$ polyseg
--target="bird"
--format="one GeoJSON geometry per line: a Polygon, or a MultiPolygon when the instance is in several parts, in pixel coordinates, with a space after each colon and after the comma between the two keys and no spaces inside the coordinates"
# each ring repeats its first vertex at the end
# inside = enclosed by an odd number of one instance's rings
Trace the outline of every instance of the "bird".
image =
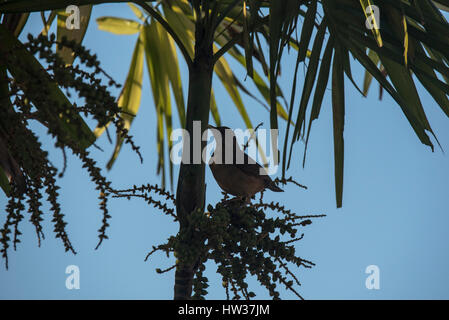
{"type": "Polygon", "coordinates": [[[247,201],[255,194],[266,189],[276,192],[283,192],[267,174],[264,168],[242,150],[241,150],[234,133],[229,127],[224,126],[216,127],[208,125],[208,129],[212,130],[216,143],[216,147],[209,162],[209,167],[217,183],[223,191],[227,193],[247,201]],[[230,139],[225,137],[232,137],[232,143],[228,143],[230,139]],[[231,163],[226,162],[232,159],[231,163]]]}

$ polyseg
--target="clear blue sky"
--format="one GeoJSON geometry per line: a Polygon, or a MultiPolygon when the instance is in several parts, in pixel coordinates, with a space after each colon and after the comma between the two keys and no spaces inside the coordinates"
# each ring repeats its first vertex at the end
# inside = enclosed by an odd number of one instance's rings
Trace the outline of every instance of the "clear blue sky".
{"type": "MultiPolygon", "coordinates": [[[[282,194],[266,193],[265,199],[281,201],[300,214],[328,214],[305,229],[305,238],[296,245],[299,256],[317,263],[313,269],[295,269],[302,284],[298,291],[307,299],[449,299],[449,234],[447,230],[449,226],[449,121],[430,96],[418,87],[429,120],[446,154],[436,147],[435,152],[420,143],[399,108],[387,94],[379,102],[377,83],[373,83],[368,98],[363,98],[346,80],[345,164],[343,209],[336,209],[333,170],[333,148],[330,91],[326,95],[319,120],[313,124],[306,167],[301,167],[303,143],[295,145],[293,168],[287,172],[309,188],[305,191],[291,186],[282,194]],[[368,290],[365,286],[365,267],[375,264],[380,267],[380,290],[368,290]]],[[[145,254],[177,231],[178,225],[142,201],[114,199],[110,202],[111,216],[108,238],[98,250],[94,250],[102,217],[94,186],[76,158],[70,157],[66,176],[58,182],[62,188],[60,200],[68,223],[67,230],[78,255],[65,253],[61,242],[53,237],[50,212],[46,211],[44,227],[46,238],[38,249],[33,226],[25,218],[21,228],[23,235],[17,252],[9,251],[9,271],[0,263],[0,298],[86,299],[171,299],[173,295],[174,271],[159,276],[154,269],[170,267],[175,260],[159,253],[144,263],[145,254]],[[65,269],[68,265],[77,265],[80,269],[80,290],[67,290],[65,269]]],[[[155,113],[145,66],[142,105],[131,132],[141,147],[144,160],[143,166],[129,147],[125,146],[112,170],[105,173],[117,189],[144,183],[160,183],[160,178],[156,174],[156,143],[155,113]]],[[[136,19],[126,4],[95,6],[84,44],[98,55],[104,69],[122,84],[127,73],[136,36],[120,36],[98,31],[94,18],[108,15],[136,19]]],[[[214,78],[214,86],[223,123],[231,128],[245,128],[223,87],[214,78]]],[[[255,125],[262,121],[269,125],[269,115],[259,104],[241,93],[255,125]]],[[[288,99],[292,80],[294,56],[285,56],[280,83],[288,99]]],[[[211,281],[208,298],[226,298],[213,264],[208,264],[207,275],[211,281]]],[[[98,143],[105,151],[91,150],[103,169],[114,148],[103,136],[98,143]]],[[[207,168],[207,203],[214,203],[220,198],[220,190],[207,168]]],[[[33,13],[22,35],[40,32],[42,25],[39,14],[33,13]]],[[[259,299],[268,298],[268,294],[252,278],[250,282],[259,299]]],[[[363,70],[355,63],[353,69],[356,81],[362,84],[363,70]]],[[[59,152],[51,154],[55,165],[62,166],[62,158],[59,152]]],[[[51,141],[41,134],[42,141],[48,150],[53,150],[51,141]]],[[[238,71],[237,76],[244,82],[245,72],[229,59],[238,71]]],[[[281,298],[296,298],[290,293],[282,290],[281,298]]],[[[304,72],[301,66],[298,87],[302,87],[304,72]]],[[[0,206],[5,207],[5,196],[0,196],[0,206]]],[[[5,215],[0,214],[0,223],[4,223],[5,215]]],[[[183,65],[183,80],[188,78],[183,65]]],[[[37,132],[46,132],[40,127],[37,132]]]]}

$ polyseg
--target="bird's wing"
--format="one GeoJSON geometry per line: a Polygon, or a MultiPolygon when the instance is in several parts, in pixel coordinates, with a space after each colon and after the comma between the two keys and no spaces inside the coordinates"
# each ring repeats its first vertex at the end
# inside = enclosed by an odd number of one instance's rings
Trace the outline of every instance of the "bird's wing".
{"type": "Polygon", "coordinates": [[[255,160],[250,157],[245,153],[244,154],[244,163],[242,164],[236,164],[236,165],[240,170],[246,174],[253,176],[261,176],[261,170],[264,170],[264,168],[258,164],[255,160]]]}

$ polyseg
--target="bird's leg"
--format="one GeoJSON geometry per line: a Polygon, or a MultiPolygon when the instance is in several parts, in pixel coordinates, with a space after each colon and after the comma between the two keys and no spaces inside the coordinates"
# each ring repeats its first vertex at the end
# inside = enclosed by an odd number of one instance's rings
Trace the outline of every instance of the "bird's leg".
{"type": "Polygon", "coordinates": [[[250,196],[242,197],[242,199],[244,202],[244,204],[251,204],[251,200],[254,199],[255,199],[255,195],[250,196]]]}
{"type": "Polygon", "coordinates": [[[244,201],[242,197],[241,197],[235,196],[237,197],[232,198],[226,201],[229,203],[241,202],[244,201]]]}
{"type": "Polygon", "coordinates": [[[250,203],[250,199],[249,197],[241,196],[237,196],[231,199],[226,200],[223,202],[227,202],[229,204],[233,204],[246,205],[250,203]]]}

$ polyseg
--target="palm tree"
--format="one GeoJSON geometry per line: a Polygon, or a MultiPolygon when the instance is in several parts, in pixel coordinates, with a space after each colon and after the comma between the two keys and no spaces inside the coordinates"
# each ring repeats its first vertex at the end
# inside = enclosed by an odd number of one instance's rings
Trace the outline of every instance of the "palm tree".
{"type": "MultiPolygon", "coordinates": [[[[255,83],[269,107],[271,129],[277,129],[279,115],[287,121],[282,153],[282,171],[284,176],[291,163],[293,145],[302,137],[308,144],[312,122],[318,118],[326,87],[331,77],[336,199],[337,207],[342,207],[343,182],[345,101],[344,90],[345,76],[358,88],[352,77],[350,55],[366,69],[365,82],[360,92],[365,96],[372,78],[397,102],[419,140],[433,150],[434,145],[429,134],[437,141],[421,104],[415,84],[416,79],[422,84],[445,113],[449,117],[449,25],[439,9],[448,9],[449,1],[361,0],[285,0],[281,1],[235,0],[175,0],[147,1],[135,0],[133,8],[140,22],[105,16],[97,21],[100,28],[112,32],[139,33],[128,77],[118,103],[122,111],[125,130],[129,129],[133,116],[137,114],[141,93],[138,84],[142,79],[143,57],[146,57],[157,113],[160,168],[164,172],[163,157],[164,125],[170,135],[172,113],[169,100],[169,85],[171,85],[176,101],[178,115],[183,126],[193,137],[193,121],[201,121],[203,131],[207,126],[210,112],[218,124],[220,107],[213,101],[212,78],[214,70],[229,92],[248,127],[252,125],[239,97],[238,89],[246,90],[235,78],[224,60],[227,53],[246,67],[248,75],[255,83]],[[277,84],[283,52],[290,47],[297,50],[295,73],[290,102],[282,106],[283,96],[277,84]],[[175,46],[176,45],[188,67],[189,73],[187,106],[185,111],[175,46]],[[307,62],[307,70],[299,103],[294,103],[298,65],[307,62]],[[257,73],[256,69],[263,69],[264,76],[257,73]],[[148,46],[156,41],[160,46],[148,46]],[[305,120],[310,107],[310,119],[305,120]]],[[[177,182],[176,213],[180,226],[180,235],[190,230],[189,217],[195,211],[204,211],[205,195],[205,164],[181,165],[177,182]]],[[[13,0],[0,3],[0,12],[19,29],[27,12],[63,9],[67,4],[90,5],[122,1],[89,0],[67,1],[43,0],[38,2],[29,0],[13,0]]],[[[190,299],[197,257],[179,258],[176,270],[175,299],[190,299]]],[[[118,136],[116,148],[109,164],[111,166],[120,149],[122,137],[118,136]]],[[[97,137],[109,121],[102,121],[96,131],[97,137]]]]}

